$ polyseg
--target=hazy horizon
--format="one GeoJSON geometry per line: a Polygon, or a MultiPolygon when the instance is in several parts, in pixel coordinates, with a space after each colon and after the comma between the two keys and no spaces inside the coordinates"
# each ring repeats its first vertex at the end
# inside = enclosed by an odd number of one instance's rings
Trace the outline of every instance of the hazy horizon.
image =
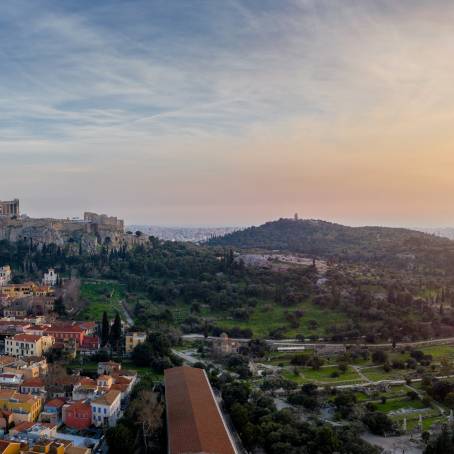
{"type": "Polygon", "coordinates": [[[128,224],[248,226],[299,213],[301,218],[319,218],[350,225],[376,225],[433,227],[454,225],[451,196],[454,190],[453,165],[454,86],[451,81],[452,69],[454,4],[446,0],[425,1],[419,0],[292,0],[160,1],[130,0],[68,1],[46,0],[20,1],[0,3],[2,22],[0,30],[0,200],[20,197],[23,211],[31,216],[78,217],[87,209],[124,218],[128,224]]]}

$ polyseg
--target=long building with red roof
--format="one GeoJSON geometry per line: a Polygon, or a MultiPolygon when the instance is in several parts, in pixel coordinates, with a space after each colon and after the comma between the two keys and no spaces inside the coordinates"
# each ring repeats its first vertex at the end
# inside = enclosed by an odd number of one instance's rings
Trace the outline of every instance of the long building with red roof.
{"type": "Polygon", "coordinates": [[[167,412],[168,450],[169,454],[213,453],[220,454],[238,454],[237,449],[217,403],[207,376],[204,370],[184,366],[165,370],[165,389],[167,412]]]}

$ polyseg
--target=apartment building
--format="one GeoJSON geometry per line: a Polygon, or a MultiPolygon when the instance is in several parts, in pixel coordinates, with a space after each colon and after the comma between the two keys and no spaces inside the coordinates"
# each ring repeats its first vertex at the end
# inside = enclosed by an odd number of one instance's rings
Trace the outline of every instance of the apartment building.
{"type": "Polygon", "coordinates": [[[115,426],[121,415],[121,392],[117,390],[110,390],[105,394],[91,402],[92,412],[92,423],[96,426],[101,426],[105,425],[111,427],[115,426]]]}
{"type": "Polygon", "coordinates": [[[83,343],[85,332],[80,326],[76,325],[55,325],[46,329],[46,334],[54,337],[56,341],[65,342],[65,341],[74,340],[76,343],[77,347],[81,346],[83,343]]]}
{"type": "Polygon", "coordinates": [[[5,354],[12,356],[16,356],[39,357],[51,349],[54,342],[54,338],[48,335],[42,336],[23,334],[18,334],[5,340],[5,354]]]}
{"type": "Polygon", "coordinates": [[[6,410],[12,413],[14,422],[16,424],[26,421],[31,422],[36,421],[42,408],[42,400],[40,397],[27,394],[21,394],[15,390],[11,389],[0,389],[0,407],[2,410],[6,410]]]}

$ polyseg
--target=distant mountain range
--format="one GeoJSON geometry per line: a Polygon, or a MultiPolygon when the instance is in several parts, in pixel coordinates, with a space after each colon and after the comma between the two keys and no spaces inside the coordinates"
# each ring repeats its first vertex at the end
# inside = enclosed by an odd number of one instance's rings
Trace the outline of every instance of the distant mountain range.
{"type": "Polygon", "coordinates": [[[195,243],[203,242],[215,236],[223,236],[239,229],[235,227],[169,227],[146,225],[131,225],[126,227],[127,230],[133,232],[140,231],[149,236],[154,236],[160,239],[170,241],[174,241],[197,242],[195,243]]]}
{"type": "Polygon", "coordinates": [[[236,231],[221,237],[212,238],[207,244],[219,246],[249,249],[259,249],[295,252],[328,258],[335,257],[375,261],[414,261],[420,258],[426,263],[433,261],[434,265],[454,261],[454,241],[431,234],[409,229],[384,227],[351,227],[319,220],[304,220],[280,219],[259,226],[236,231]]]}

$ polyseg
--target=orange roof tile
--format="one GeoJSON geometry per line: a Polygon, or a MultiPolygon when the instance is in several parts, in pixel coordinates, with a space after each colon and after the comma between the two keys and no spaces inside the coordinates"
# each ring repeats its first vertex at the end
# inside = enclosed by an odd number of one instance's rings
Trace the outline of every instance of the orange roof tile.
{"type": "Polygon", "coordinates": [[[167,409],[169,454],[198,453],[235,454],[236,451],[223,420],[204,370],[190,367],[179,367],[165,370],[165,389],[167,409]]]}
{"type": "Polygon", "coordinates": [[[24,387],[44,387],[44,383],[43,379],[39,377],[34,377],[36,378],[25,379],[21,386],[24,387]]]}
{"type": "Polygon", "coordinates": [[[111,406],[113,403],[121,393],[119,390],[110,390],[105,394],[94,400],[92,402],[100,405],[106,405],[111,406]]]}
{"type": "Polygon", "coordinates": [[[11,338],[15,341],[30,342],[36,342],[40,340],[42,336],[37,335],[25,334],[18,334],[11,338]]]}

